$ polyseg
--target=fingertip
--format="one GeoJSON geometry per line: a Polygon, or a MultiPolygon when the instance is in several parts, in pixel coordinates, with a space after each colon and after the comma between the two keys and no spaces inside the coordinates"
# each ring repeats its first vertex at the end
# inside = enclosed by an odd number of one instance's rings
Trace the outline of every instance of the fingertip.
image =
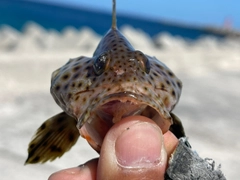
{"type": "Polygon", "coordinates": [[[163,179],[165,173],[167,160],[167,156],[165,150],[163,140],[163,136],[160,128],[151,120],[145,117],[141,116],[132,116],[123,119],[112,127],[105,137],[102,147],[99,161],[97,175],[99,179],[103,179],[107,176],[109,179],[135,179],[141,177],[145,177],[149,179],[163,179]]]}
{"type": "Polygon", "coordinates": [[[93,159],[82,165],[80,166],[62,170],[54,173],[47,179],[49,180],[96,180],[96,175],[98,159],[93,159]]]}

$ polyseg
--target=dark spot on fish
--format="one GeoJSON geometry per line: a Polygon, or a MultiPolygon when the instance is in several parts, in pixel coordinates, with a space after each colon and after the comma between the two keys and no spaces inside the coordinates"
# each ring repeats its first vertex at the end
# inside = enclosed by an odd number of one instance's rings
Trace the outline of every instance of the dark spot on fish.
{"type": "Polygon", "coordinates": [[[90,73],[87,73],[86,78],[88,78],[92,75],[90,73]]]}
{"type": "Polygon", "coordinates": [[[153,75],[157,77],[158,77],[158,74],[154,72],[153,71],[153,75]]]}
{"type": "Polygon", "coordinates": [[[168,71],[169,76],[173,77],[173,73],[169,71],[169,73],[168,71]]]}
{"type": "Polygon", "coordinates": [[[108,76],[108,72],[105,72],[104,75],[107,76],[108,76]]]}
{"type": "Polygon", "coordinates": [[[181,82],[178,81],[177,84],[180,89],[182,88],[182,86],[181,82]]]}
{"type": "Polygon", "coordinates": [[[44,123],[40,126],[40,130],[44,130],[46,128],[46,124],[44,123]]]}
{"type": "Polygon", "coordinates": [[[144,87],[144,90],[147,91],[149,89],[146,87],[144,87]]]}
{"type": "Polygon", "coordinates": [[[56,92],[57,91],[60,89],[60,85],[57,85],[55,88],[56,92]]]}
{"type": "Polygon", "coordinates": [[[81,81],[78,85],[79,89],[82,85],[82,82],[81,81]]]}
{"type": "Polygon", "coordinates": [[[35,147],[35,144],[31,144],[29,148],[32,149],[35,147]]]}
{"type": "Polygon", "coordinates": [[[135,81],[138,79],[135,77],[132,79],[135,81]]]}
{"type": "Polygon", "coordinates": [[[175,98],[176,95],[174,90],[172,90],[172,96],[174,96],[175,98]]]}
{"type": "Polygon", "coordinates": [[[113,47],[117,46],[117,44],[113,44],[113,47]]]}
{"type": "Polygon", "coordinates": [[[79,70],[81,66],[77,66],[73,68],[74,73],[75,72],[79,70]]]}
{"type": "Polygon", "coordinates": [[[53,152],[62,152],[62,149],[61,148],[54,145],[52,145],[51,147],[50,145],[50,150],[53,152]]]}
{"type": "Polygon", "coordinates": [[[75,83],[73,81],[72,85],[73,89],[75,87],[75,83]]]}
{"type": "Polygon", "coordinates": [[[62,80],[67,80],[69,78],[69,74],[65,74],[62,78],[62,80]]]}
{"type": "Polygon", "coordinates": [[[91,66],[88,66],[84,69],[87,70],[91,69],[91,66]]]}
{"type": "Polygon", "coordinates": [[[72,95],[70,92],[68,95],[68,99],[69,99],[73,96],[72,95]]]}
{"type": "Polygon", "coordinates": [[[163,90],[165,90],[165,85],[163,83],[161,86],[162,91],[163,90]]]}
{"type": "Polygon", "coordinates": [[[64,90],[67,90],[69,86],[68,82],[64,87],[64,90]]]}
{"type": "Polygon", "coordinates": [[[107,88],[107,91],[110,91],[111,89],[112,88],[107,88]]]}
{"type": "Polygon", "coordinates": [[[41,159],[39,158],[41,157],[37,156],[31,161],[33,162],[37,162],[41,159]]]}
{"type": "Polygon", "coordinates": [[[82,101],[85,103],[86,101],[86,97],[84,97],[82,101]]]}
{"type": "Polygon", "coordinates": [[[60,116],[57,120],[58,125],[59,124],[66,119],[62,116],[60,116]]]}
{"type": "Polygon", "coordinates": [[[49,137],[51,134],[51,132],[47,132],[45,136],[45,137],[49,137]]]}
{"type": "Polygon", "coordinates": [[[157,72],[158,74],[162,74],[162,71],[158,69],[157,72]]]}
{"type": "Polygon", "coordinates": [[[74,140],[75,139],[73,134],[71,132],[68,137],[69,142],[73,142],[74,140]]]}
{"type": "Polygon", "coordinates": [[[163,69],[163,67],[161,65],[157,64],[155,64],[158,68],[163,69]]]}
{"type": "Polygon", "coordinates": [[[99,83],[98,83],[94,86],[97,87],[99,86],[99,83]]]}
{"type": "Polygon", "coordinates": [[[81,73],[76,73],[73,77],[73,79],[77,79],[80,74],[81,73]]]}
{"type": "Polygon", "coordinates": [[[116,51],[117,49],[118,48],[113,48],[113,51],[116,51]]]}
{"type": "Polygon", "coordinates": [[[96,77],[95,76],[92,80],[92,82],[95,82],[96,81],[96,77]]]}
{"type": "Polygon", "coordinates": [[[61,126],[58,130],[59,134],[60,133],[66,128],[63,126],[61,126]]]}
{"type": "Polygon", "coordinates": [[[155,79],[150,75],[150,79],[153,80],[155,79]]]}
{"type": "Polygon", "coordinates": [[[163,70],[162,73],[164,76],[168,76],[167,75],[163,70]]]}
{"type": "Polygon", "coordinates": [[[170,84],[170,83],[167,79],[166,82],[169,86],[170,84]]]}
{"type": "Polygon", "coordinates": [[[45,147],[46,146],[48,145],[48,142],[46,141],[45,140],[41,146],[45,147]]]}

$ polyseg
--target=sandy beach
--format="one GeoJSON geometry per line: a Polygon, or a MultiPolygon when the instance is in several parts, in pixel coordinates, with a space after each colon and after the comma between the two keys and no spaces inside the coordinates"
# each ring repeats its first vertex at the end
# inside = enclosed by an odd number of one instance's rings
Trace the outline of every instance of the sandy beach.
{"type": "MultiPolygon", "coordinates": [[[[0,81],[2,85],[0,89],[0,111],[1,115],[0,158],[1,180],[15,179],[28,180],[32,179],[41,180],[47,179],[50,174],[58,170],[79,165],[90,159],[99,156],[81,137],[74,147],[61,158],[45,164],[23,166],[27,156],[28,144],[37,128],[48,118],[62,111],[54,101],[49,92],[51,75],[53,71],[67,62],[69,58],[77,57],[82,55],[91,56],[101,37],[88,28],[76,29],[69,27],[60,33],[53,30],[48,31],[32,23],[25,27],[23,34],[7,26],[0,29],[0,81]]],[[[173,37],[167,33],[159,34],[153,41],[143,32],[126,26],[122,31],[136,49],[140,50],[149,55],[155,56],[169,67],[183,81],[183,92],[179,103],[173,111],[182,121],[191,145],[203,158],[207,157],[212,158],[216,161],[216,165],[220,164],[227,179],[234,180],[239,179],[240,159],[240,110],[240,39],[226,39],[220,40],[213,37],[203,37],[196,41],[185,40],[180,37],[173,37]]]]}

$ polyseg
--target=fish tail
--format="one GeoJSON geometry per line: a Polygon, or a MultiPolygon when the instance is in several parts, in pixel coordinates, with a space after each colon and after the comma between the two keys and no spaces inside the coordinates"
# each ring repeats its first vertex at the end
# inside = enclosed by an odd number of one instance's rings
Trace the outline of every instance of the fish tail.
{"type": "Polygon", "coordinates": [[[57,158],[57,157],[61,157],[66,151],[70,150],[73,145],[75,144],[78,139],[79,135],[80,135],[78,130],[76,127],[76,120],[68,115],[64,112],[61,113],[56,115],[52,117],[43,123],[38,129],[35,135],[29,145],[28,150],[28,157],[25,163],[25,164],[43,163],[49,160],[51,161],[57,158]]]}

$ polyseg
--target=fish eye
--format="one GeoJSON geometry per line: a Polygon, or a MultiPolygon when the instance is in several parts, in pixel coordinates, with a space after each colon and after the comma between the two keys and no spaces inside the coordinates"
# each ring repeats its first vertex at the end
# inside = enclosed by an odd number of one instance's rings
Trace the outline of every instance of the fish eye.
{"type": "Polygon", "coordinates": [[[150,71],[150,63],[147,57],[140,51],[136,51],[135,54],[136,52],[136,58],[139,63],[140,66],[142,70],[148,74],[150,71]]]}
{"type": "Polygon", "coordinates": [[[96,74],[97,75],[101,75],[105,70],[109,61],[109,53],[106,52],[102,54],[95,59],[93,67],[94,67],[94,71],[96,74]]]}

